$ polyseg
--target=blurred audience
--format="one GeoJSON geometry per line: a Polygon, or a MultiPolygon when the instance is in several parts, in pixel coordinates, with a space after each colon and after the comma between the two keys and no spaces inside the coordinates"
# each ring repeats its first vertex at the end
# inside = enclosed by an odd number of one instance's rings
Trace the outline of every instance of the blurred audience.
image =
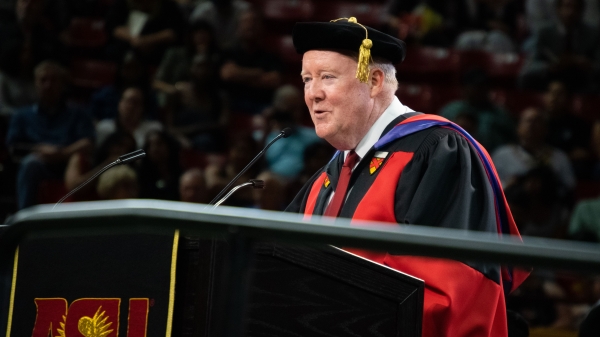
{"type": "Polygon", "coordinates": [[[289,205],[293,199],[301,189],[305,183],[309,181],[311,177],[331,160],[336,150],[329,144],[325,142],[318,142],[309,146],[304,150],[303,157],[303,169],[294,180],[287,184],[286,197],[286,205],[289,205]]]}
{"type": "Polygon", "coordinates": [[[541,165],[532,168],[514,177],[512,183],[505,188],[505,194],[515,220],[522,235],[557,238],[563,236],[567,226],[569,211],[569,207],[568,198],[564,195],[564,191],[558,182],[555,174],[551,167],[541,165]]]}
{"type": "Polygon", "coordinates": [[[220,71],[220,75],[231,97],[232,103],[232,111],[254,114],[259,113],[269,105],[272,99],[273,92],[281,83],[282,62],[277,56],[266,51],[263,45],[264,37],[264,26],[259,13],[255,11],[247,11],[240,15],[237,31],[239,42],[231,49],[224,52],[224,63],[220,71]]]}
{"type": "Polygon", "coordinates": [[[150,83],[148,67],[143,64],[133,53],[128,53],[119,65],[117,76],[115,83],[99,89],[90,96],[89,108],[92,115],[96,122],[105,119],[113,119],[117,117],[118,113],[118,106],[125,89],[132,87],[137,87],[141,89],[144,96],[145,118],[152,119],[157,119],[158,115],[158,109],[157,98],[149,83],[150,83]]]}
{"type": "Polygon", "coordinates": [[[178,86],[191,80],[190,71],[193,61],[196,56],[203,56],[217,66],[219,61],[219,52],[217,48],[214,33],[212,27],[205,21],[198,21],[193,23],[189,29],[186,46],[169,48],[166,53],[155,75],[154,84],[154,88],[166,94],[175,94],[178,90],[178,86]]]}
{"type": "Polygon", "coordinates": [[[180,159],[179,144],[165,132],[153,130],[146,134],[144,149],[147,155],[142,159],[138,169],[138,177],[140,189],[140,198],[171,200],[179,200],[179,181],[182,170],[180,163],[180,159]]]}
{"type": "Polygon", "coordinates": [[[580,92],[591,92],[598,89],[598,75],[600,71],[600,31],[589,26],[582,22],[582,16],[585,10],[585,4],[583,0],[556,0],[555,6],[559,23],[543,27],[535,35],[534,52],[521,71],[520,80],[522,87],[540,90],[544,90],[550,81],[559,80],[565,83],[570,90],[580,92]]]}
{"type": "Polygon", "coordinates": [[[480,1],[474,1],[472,12],[471,19],[464,24],[463,31],[457,38],[455,47],[460,50],[484,50],[489,52],[502,53],[513,52],[517,50],[514,38],[516,35],[518,17],[521,12],[521,5],[520,1],[512,0],[482,0],[480,1]]]}
{"type": "Polygon", "coordinates": [[[477,69],[472,69],[465,74],[462,79],[462,91],[463,99],[456,101],[450,103],[441,109],[440,114],[452,121],[456,122],[459,115],[467,116],[478,121],[477,128],[477,132],[473,135],[487,150],[491,152],[500,145],[506,144],[514,140],[514,124],[508,112],[493,103],[490,98],[489,93],[489,79],[487,75],[483,70],[477,69]]]}
{"type": "Polygon", "coordinates": [[[492,157],[499,177],[504,187],[509,186],[514,183],[517,178],[525,174],[532,169],[539,166],[544,166],[549,168],[553,171],[560,186],[563,191],[563,195],[574,189],[576,181],[573,169],[568,156],[562,151],[546,143],[547,133],[547,120],[541,111],[535,108],[527,108],[521,115],[517,129],[518,139],[518,143],[502,146],[492,153],[492,157]]]}
{"type": "Polygon", "coordinates": [[[597,120],[593,125],[592,130],[592,134],[591,151],[594,157],[593,160],[594,161],[592,173],[592,179],[596,181],[600,181],[600,120],[597,120]]]}
{"type": "MultiPolygon", "coordinates": [[[[556,25],[560,23],[555,9],[555,4],[556,0],[525,0],[525,5],[526,21],[531,32],[534,33],[547,26],[552,25],[556,25]]],[[[585,11],[583,13],[582,22],[596,29],[600,27],[600,3],[596,0],[584,0],[585,11]]]]}
{"type": "Polygon", "coordinates": [[[177,94],[173,96],[166,117],[166,122],[168,129],[184,146],[205,152],[224,151],[226,128],[229,122],[229,109],[227,96],[219,84],[216,64],[206,55],[197,55],[192,62],[189,72],[191,77],[189,82],[180,82],[177,94]]]}
{"type": "Polygon", "coordinates": [[[600,242],[600,198],[589,200],[581,200],[575,207],[570,222],[568,233],[571,238],[582,241],[595,242],[600,242]]]}
{"type": "Polygon", "coordinates": [[[92,146],[95,137],[92,119],[85,113],[66,106],[64,94],[67,83],[67,72],[62,66],[50,61],[44,61],[35,68],[35,84],[39,99],[39,103],[18,110],[12,118],[8,131],[6,142],[14,156],[24,156],[20,164],[17,180],[18,207],[21,209],[35,204],[38,186],[42,180],[51,178],[62,179],[66,163],[72,154],[92,146]]]}
{"type": "MultiPolygon", "coordinates": [[[[207,186],[211,199],[215,197],[253,158],[258,152],[257,145],[251,137],[241,137],[233,141],[229,148],[228,155],[225,161],[212,163],[207,166],[205,170],[205,174],[207,186]]],[[[231,196],[224,205],[243,207],[253,207],[255,203],[254,197],[251,189],[242,189],[231,196]]],[[[240,184],[247,182],[251,179],[256,179],[259,172],[259,165],[254,165],[234,183],[234,186],[240,184]]]]}
{"type": "Polygon", "coordinates": [[[0,74],[0,101],[3,105],[0,111],[11,112],[22,106],[34,104],[36,100],[33,76],[33,70],[35,66],[44,60],[53,60],[65,64],[69,58],[65,46],[59,41],[59,27],[56,27],[44,11],[47,1],[43,0],[17,0],[13,12],[0,19],[0,74]]]}
{"type": "Polygon", "coordinates": [[[139,193],[139,189],[135,170],[126,165],[113,167],[99,176],[96,193],[103,200],[111,200],[130,199],[137,198],[139,193]]]}
{"type": "Polygon", "coordinates": [[[111,38],[106,51],[108,56],[117,60],[121,59],[130,51],[135,52],[143,62],[155,66],[159,64],[166,48],[180,42],[184,34],[185,24],[183,16],[176,3],[171,0],[116,0],[106,18],[106,25],[107,33],[111,38]]]}
{"type": "Polygon", "coordinates": [[[117,131],[123,132],[131,135],[134,137],[139,148],[143,146],[146,136],[150,131],[163,129],[161,122],[149,120],[144,118],[144,98],[142,90],[137,87],[130,87],[124,90],[118,106],[118,116],[114,119],[105,119],[97,123],[96,130],[98,143],[100,144],[111,134],[117,131]]]}
{"type": "Polygon", "coordinates": [[[180,201],[194,203],[202,203],[206,204],[210,201],[209,196],[207,192],[207,188],[205,179],[204,174],[200,169],[196,168],[192,168],[183,173],[180,178],[179,183],[179,189],[180,201]]]}
{"type": "Polygon", "coordinates": [[[554,81],[549,84],[548,89],[544,95],[544,112],[547,122],[547,143],[565,152],[569,157],[575,170],[576,175],[580,178],[589,178],[591,174],[591,161],[592,155],[589,149],[591,138],[591,129],[589,123],[576,116],[571,112],[572,100],[571,95],[564,83],[558,81],[554,81]]]}
{"type": "Polygon", "coordinates": [[[253,193],[254,203],[253,207],[265,210],[279,211],[283,211],[287,205],[285,198],[281,197],[285,195],[286,183],[277,176],[271,172],[267,171],[263,171],[255,178],[264,182],[264,189],[259,189],[257,188],[252,190],[253,193]]]}
{"type": "Polygon", "coordinates": [[[205,0],[199,4],[192,12],[189,19],[192,24],[198,21],[205,21],[209,23],[215,33],[216,41],[221,49],[229,49],[233,47],[237,39],[238,26],[240,21],[240,17],[251,7],[248,2],[240,0],[205,0]]]}
{"type": "Polygon", "coordinates": [[[425,45],[449,48],[455,45],[459,49],[480,49],[495,52],[507,52],[515,50],[514,37],[516,33],[518,17],[522,9],[519,1],[512,0],[494,1],[490,0],[474,1],[462,0],[454,1],[432,0],[392,0],[388,6],[388,12],[385,22],[390,29],[408,42],[416,42],[425,45]]]}
{"type": "MultiPolygon", "coordinates": [[[[133,151],[137,148],[135,140],[131,135],[123,132],[115,132],[107,137],[100,145],[100,146],[95,152],[87,151],[80,151],[72,155],[66,167],[64,178],[66,189],[70,191],[89,179],[107,165],[118,159],[118,157],[125,154],[133,151]]],[[[92,200],[96,199],[95,191],[97,185],[97,181],[92,181],[72,196],[76,200],[92,200]]]]}
{"type": "Polygon", "coordinates": [[[595,302],[584,319],[581,323],[579,330],[579,337],[594,337],[600,335],[600,277],[596,276],[593,280],[593,293],[595,302]]]}
{"type": "Polygon", "coordinates": [[[273,139],[285,128],[289,127],[292,131],[291,135],[278,141],[271,146],[265,155],[266,163],[266,169],[288,182],[298,176],[303,169],[303,156],[306,148],[315,143],[323,141],[316,134],[314,128],[301,125],[302,115],[306,113],[304,107],[305,106],[302,94],[297,88],[291,85],[285,85],[276,90],[272,106],[263,111],[262,116],[264,121],[260,123],[264,125],[263,129],[256,133],[256,137],[260,140],[259,143],[265,145],[273,139]]]}

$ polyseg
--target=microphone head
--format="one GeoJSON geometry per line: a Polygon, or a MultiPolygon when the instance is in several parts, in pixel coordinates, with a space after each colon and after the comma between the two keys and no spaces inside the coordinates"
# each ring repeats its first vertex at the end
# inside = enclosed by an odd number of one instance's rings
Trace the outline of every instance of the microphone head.
{"type": "Polygon", "coordinates": [[[123,164],[140,159],[146,155],[145,151],[141,149],[138,149],[138,150],[128,153],[119,157],[120,163],[118,164],[123,164]]]}
{"type": "Polygon", "coordinates": [[[258,189],[263,189],[265,186],[265,182],[262,180],[251,179],[250,181],[252,184],[253,188],[258,189]]]}
{"type": "Polygon", "coordinates": [[[288,127],[284,128],[281,132],[282,136],[282,138],[286,138],[290,136],[293,132],[292,128],[288,127]]]}

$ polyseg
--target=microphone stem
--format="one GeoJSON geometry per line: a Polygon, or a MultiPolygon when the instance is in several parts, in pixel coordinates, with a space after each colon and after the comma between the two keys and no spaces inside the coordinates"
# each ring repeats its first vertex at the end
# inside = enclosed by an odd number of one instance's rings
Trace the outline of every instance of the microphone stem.
{"type": "Polygon", "coordinates": [[[271,141],[267,145],[246,167],[232,179],[226,187],[214,198],[210,201],[208,205],[213,205],[216,201],[220,199],[223,194],[246,172],[256,161],[262,157],[262,156],[274,142],[284,136],[284,133],[282,132],[271,141]]]}
{"type": "Polygon", "coordinates": [[[239,185],[230,190],[224,197],[215,204],[214,203],[213,209],[219,206],[224,202],[234,193],[238,190],[242,188],[254,184],[251,182],[246,182],[246,183],[239,185]]]}
{"type": "Polygon", "coordinates": [[[72,190],[63,197],[53,206],[52,211],[55,207],[77,191],[84,186],[86,186],[89,182],[93,180],[98,176],[103,173],[107,170],[121,163],[121,159],[117,159],[117,160],[111,163],[100,170],[81,184],[72,190]]]}

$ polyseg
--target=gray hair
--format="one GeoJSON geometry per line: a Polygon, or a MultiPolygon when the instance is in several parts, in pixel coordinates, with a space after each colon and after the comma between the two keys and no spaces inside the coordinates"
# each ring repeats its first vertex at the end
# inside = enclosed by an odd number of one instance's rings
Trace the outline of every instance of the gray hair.
{"type": "MultiPolygon", "coordinates": [[[[396,77],[396,69],[394,65],[386,59],[379,57],[372,57],[369,63],[369,67],[372,69],[375,68],[379,69],[383,72],[385,77],[384,82],[390,88],[395,92],[398,88],[398,81],[396,77]]],[[[358,52],[354,52],[346,50],[334,49],[334,51],[352,58],[358,62],[358,52]]]]}
{"type": "Polygon", "coordinates": [[[389,85],[390,85],[394,92],[398,89],[398,81],[396,77],[396,70],[395,66],[391,63],[387,61],[383,60],[373,60],[369,63],[371,68],[377,68],[381,70],[384,74],[385,78],[384,82],[389,85]]]}

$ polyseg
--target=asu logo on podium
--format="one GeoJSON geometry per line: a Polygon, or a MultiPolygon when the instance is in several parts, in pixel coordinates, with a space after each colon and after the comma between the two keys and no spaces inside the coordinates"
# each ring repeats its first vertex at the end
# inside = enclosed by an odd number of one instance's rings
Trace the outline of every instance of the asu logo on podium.
{"type": "MultiPolygon", "coordinates": [[[[35,298],[35,302],[37,309],[36,321],[33,330],[32,337],[111,337],[118,337],[121,298],[83,298],[75,300],[68,306],[67,300],[63,298],[35,298]]],[[[127,337],[146,337],[147,322],[149,307],[149,298],[130,298],[129,303],[127,337]]]]}

